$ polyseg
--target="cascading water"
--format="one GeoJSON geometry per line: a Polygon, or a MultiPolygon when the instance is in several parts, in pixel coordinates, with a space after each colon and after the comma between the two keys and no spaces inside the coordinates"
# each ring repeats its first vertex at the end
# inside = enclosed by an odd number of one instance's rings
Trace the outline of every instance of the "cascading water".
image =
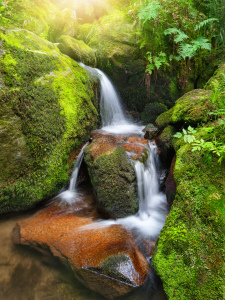
{"type": "MultiPolygon", "coordinates": [[[[168,212],[166,197],[164,193],[160,192],[159,186],[159,182],[157,174],[157,169],[159,168],[157,151],[157,147],[154,143],[149,143],[148,147],[148,158],[146,162],[142,163],[138,161],[133,161],[137,178],[139,205],[139,210],[136,215],[120,219],[116,221],[103,221],[97,224],[99,225],[104,225],[121,224],[149,239],[156,240],[164,224],[166,216],[168,212]]],[[[100,78],[101,92],[100,109],[103,127],[102,130],[118,134],[129,133],[143,135],[142,131],[143,126],[133,124],[127,120],[122,110],[120,102],[121,100],[112,83],[104,73],[98,69],[89,67],[80,62],[80,65],[93,75],[93,73],[100,78]]],[[[76,163],[68,191],[63,192],[63,199],[71,203],[75,197],[75,186],[79,170],[79,167],[83,158],[83,148],[76,163]]]]}
{"type": "Polygon", "coordinates": [[[121,101],[120,97],[113,84],[104,72],[96,68],[92,68],[82,63],[79,63],[82,67],[86,69],[90,74],[98,77],[100,82],[101,87],[100,108],[100,112],[102,123],[102,130],[112,133],[119,134],[124,133],[141,134],[142,132],[143,126],[136,125],[128,120],[122,110],[121,101]]]}
{"type": "Polygon", "coordinates": [[[82,148],[77,158],[75,163],[74,170],[73,170],[70,182],[69,187],[67,190],[62,192],[58,195],[57,194],[57,198],[60,197],[62,202],[67,202],[65,203],[71,204],[79,199],[79,193],[78,193],[76,188],[78,177],[79,172],[81,164],[83,160],[84,154],[84,149],[88,144],[87,142],[82,148]]]}

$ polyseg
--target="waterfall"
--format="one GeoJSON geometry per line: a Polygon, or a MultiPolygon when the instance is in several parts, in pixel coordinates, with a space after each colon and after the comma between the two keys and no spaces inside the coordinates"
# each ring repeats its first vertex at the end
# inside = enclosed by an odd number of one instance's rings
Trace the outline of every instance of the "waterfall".
{"type": "Polygon", "coordinates": [[[109,126],[120,125],[124,125],[129,124],[127,120],[126,119],[121,106],[121,101],[120,97],[112,83],[108,77],[101,71],[97,69],[96,69],[99,75],[101,88],[100,110],[100,112],[102,120],[103,127],[109,126]]]}
{"type": "Polygon", "coordinates": [[[61,192],[58,196],[57,194],[57,198],[59,197],[61,198],[61,202],[71,204],[76,201],[79,201],[79,194],[77,191],[76,185],[77,185],[78,176],[81,164],[83,160],[84,154],[84,149],[89,143],[87,142],[82,148],[80,152],[77,157],[70,181],[69,188],[65,191],[61,192]]]}
{"type": "MultiPolygon", "coordinates": [[[[142,235],[156,241],[164,224],[166,216],[168,213],[168,207],[165,193],[160,192],[158,175],[159,165],[159,161],[157,151],[157,146],[153,143],[148,143],[148,158],[146,162],[142,163],[138,161],[133,161],[135,168],[138,190],[139,206],[139,210],[136,215],[119,219],[116,221],[111,220],[107,221],[102,221],[98,224],[104,225],[121,224],[142,235]]],[[[101,88],[100,111],[103,125],[102,130],[118,134],[122,134],[127,133],[143,135],[142,131],[143,126],[133,124],[127,120],[122,110],[120,98],[112,83],[104,73],[98,69],[87,66],[82,63],[78,63],[92,75],[99,77],[101,88]]],[[[77,159],[68,190],[60,194],[63,200],[69,203],[73,203],[75,199],[79,199],[76,189],[76,184],[80,167],[83,157],[83,150],[87,143],[82,149],[77,159]]]]}
{"type": "Polygon", "coordinates": [[[134,161],[135,169],[137,180],[138,191],[139,205],[139,212],[135,215],[119,219],[116,221],[103,221],[101,225],[107,225],[120,224],[124,226],[137,233],[143,237],[152,240],[157,240],[161,230],[164,225],[166,217],[168,213],[168,206],[166,196],[164,193],[160,192],[158,174],[157,170],[159,169],[159,160],[157,152],[157,146],[153,143],[149,143],[149,147],[148,158],[144,164],[138,161],[134,161]]]}

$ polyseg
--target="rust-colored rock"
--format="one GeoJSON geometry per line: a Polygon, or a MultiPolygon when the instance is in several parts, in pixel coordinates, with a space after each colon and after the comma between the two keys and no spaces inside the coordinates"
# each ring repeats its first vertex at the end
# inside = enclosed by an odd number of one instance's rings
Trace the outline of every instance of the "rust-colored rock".
{"type": "Polygon", "coordinates": [[[72,213],[66,213],[57,204],[53,204],[47,208],[40,211],[32,217],[18,223],[14,230],[13,239],[16,244],[27,245],[44,249],[50,249],[53,254],[71,266],[78,280],[91,289],[98,292],[106,297],[110,299],[126,294],[144,283],[149,270],[149,266],[146,260],[134,243],[129,232],[120,225],[105,226],[90,219],[76,216],[72,213]]]}

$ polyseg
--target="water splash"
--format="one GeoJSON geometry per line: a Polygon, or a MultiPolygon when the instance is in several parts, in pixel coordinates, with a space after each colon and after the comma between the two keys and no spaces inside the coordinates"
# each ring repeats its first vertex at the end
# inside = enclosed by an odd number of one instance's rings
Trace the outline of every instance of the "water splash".
{"type": "Polygon", "coordinates": [[[157,152],[157,146],[153,143],[149,143],[149,152],[148,159],[145,164],[138,161],[134,162],[138,186],[139,210],[137,214],[129,217],[119,219],[115,221],[111,220],[98,222],[100,226],[110,226],[114,224],[119,224],[124,226],[131,230],[138,235],[141,234],[142,237],[153,240],[157,240],[161,230],[163,228],[168,211],[168,206],[166,196],[164,193],[160,192],[159,181],[157,171],[159,167],[159,160],[157,152]]]}
{"type": "Polygon", "coordinates": [[[86,143],[82,148],[77,158],[75,163],[74,170],[73,170],[70,182],[69,187],[67,190],[62,192],[58,195],[57,194],[57,199],[58,197],[60,198],[62,203],[65,204],[65,203],[70,205],[74,203],[75,201],[79,201],[80,200],[80,196],[76,186],[77,184],[80,167],[83,160],[84,155],[84,151],[85,147],[90,143],[86,143]]]}

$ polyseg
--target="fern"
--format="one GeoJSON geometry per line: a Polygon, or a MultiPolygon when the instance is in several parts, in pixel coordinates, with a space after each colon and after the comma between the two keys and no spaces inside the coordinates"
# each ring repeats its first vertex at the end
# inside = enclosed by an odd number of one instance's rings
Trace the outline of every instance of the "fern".
{"type": "Polygon", "coordinates": [[[181,31],[179,34],[177,34],[175,38],[174,37],[174,41],[177,43],[185,41],[184,40],[189,38],[185,33],[181,31]]]}
{"type": "Polygon", "coordinates": [[[201,22],[197,25],[196,24],[195,31],[199,30],[203,27],[209,24],[210,23],[215,22],[213,21],[218,22],[219,22],[219,19],[217,18],[211,18],[207,19],[201,22]]]}
{"type": "Polygon", "coordinates": [[[175,34],[179,34],[181,31],[178,29],[174,27],[173,28],[169,28],[164,31],[164,35],[175,34]]]}
{"type": "Polygon", "coordinates": [[[175,35],[174,42],[176,43],[183,42],[184,40],[189,38],[184,32],[174,27],[175,28],[170,28],[164,31],[164,34],[167,35],[173,34],[175,35]]]}
{"type": "Polygon", "coordinates": [[[211,44],[208,39],[207,39],[203,37],[200,37],[190,43],[194,44],[193,45],[195,50],[197,51],[198,49],[202,49],[211,50],[211,44]]]}
{"type": "Polygon", "coordinates": [[[157,19],[159,12],[161,8],[161,6],[159,2],[155,1],[147,3],[147,6],[142,7],[139,11],[138,15],[139,19],[143,20],[143,24],[144,24],[148,21],[149,21],[153,19],[157,19]]]}
{"type": "Polygon", "coordinates": [[[179,53],[181,57],[185,60],[187,58],[191,59],[194,55],[195,55],[196,51],[193,45],[185,43],[182,43],[179,47],[179,53]]]}

